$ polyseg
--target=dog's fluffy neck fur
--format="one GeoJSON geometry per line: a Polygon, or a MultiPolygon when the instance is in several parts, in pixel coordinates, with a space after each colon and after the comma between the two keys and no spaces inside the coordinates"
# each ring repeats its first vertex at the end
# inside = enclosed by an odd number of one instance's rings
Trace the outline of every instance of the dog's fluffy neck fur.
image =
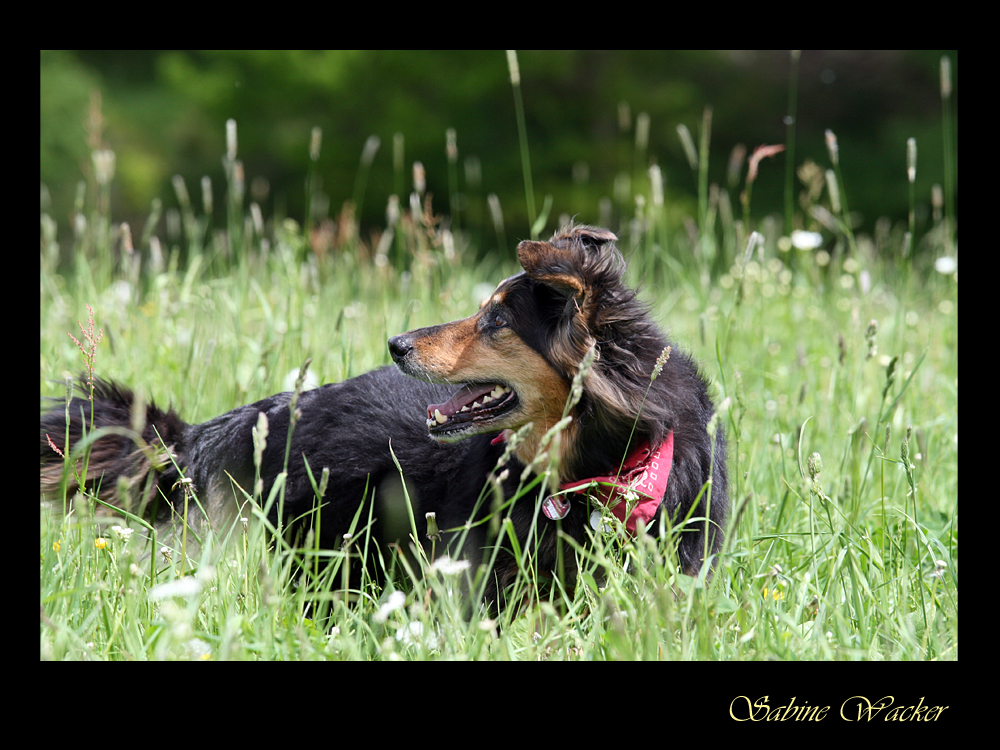
{"type": "MultiPolygon", "coordinates": [[[[646,306],[638,298],[636,291],[624,282],[625,262],[615,247],[612,233],[588,227],[572,227],[547,243],[523,242],[518,253],[541,321],[534,332],[543,331],[546,339],[533,344],[570,386],[591,346],[595,356],[584,378],[582,396],[572,412],[574,419],[560,438],[560,480],[566,482],[614,471],[619,467],[607,465],[609,454],[621,461],[644,439],[657,446],[672,427],[674,411],[668,387],[670,368],[669,354],[657,379],[651,379],[658,360],[669,345],[666,336],[653,321],[646,306]]],[[[535,429],[518,454],[522,461],[534,459],[546,429],[535,429]]]]}

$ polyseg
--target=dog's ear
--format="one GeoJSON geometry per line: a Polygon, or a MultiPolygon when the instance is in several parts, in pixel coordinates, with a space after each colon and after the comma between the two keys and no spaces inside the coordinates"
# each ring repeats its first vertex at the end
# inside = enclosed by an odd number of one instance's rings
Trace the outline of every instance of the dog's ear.
{"type": "Polygon", "coordinates": [[[562,303],[558,312],[559,322],[558,333],[552,336],[552,345],[549,356],[567,377],[572,377],[576,372],[586,352],[596,342],[590,331],[588,322],[591,316],[590,292],[584,272],[586,250],[574,244],[560,246],[549,242],[523,241],[517,247],[519,260],[527,276],[555,292],[554,302],[558,305],[561,297],[562,303]]]}
{"type": "Polygon", "coordinates": [[[570,225],[555,234],[549,242],[524,241],[519,244],[517,249],[519,260],[528,276],[553,288],[580,303],[588,292],[587,271],[599,257],[604,257],[600,252],[604,245],[615,242],[618,238],[611,231],[597,227],[570,225]]]}
{"type": "Polygon", "coordinates": [[[566,249],[547,242],[531,241],[521,241],[517,248],[519,261],[528,276],[555,289],[573,299],[581,299],[587,290],[585,284],[579,273],[578,266],[572,254],[566,249]]]}
{"type": "Polygon", "coordinates": [[[569,226],[558,232],[552,237],[551,244],[558,245],[581,244],[589,250],[598,250],[604,245],[617,240],[616,235],[609,230],[597,227],[583,225],[579,226],[569,226]]]}

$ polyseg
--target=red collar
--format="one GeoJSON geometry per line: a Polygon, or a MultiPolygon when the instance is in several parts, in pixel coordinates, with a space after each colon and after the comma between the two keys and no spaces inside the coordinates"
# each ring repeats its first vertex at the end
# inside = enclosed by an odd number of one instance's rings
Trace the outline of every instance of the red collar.
{"type": "Polygon", "coordinates": [[[651,449],[648,441],[642,441],[633,452],[628,455],[618,475],[599,476],[560,485],[560,493],[547,497],[543,503],[542,509],[547,517],[554,520],[563,518],[568,514],[570,505],[564,494],[592,490],[589,497],[607,506],[615,516],[624,522],[627,532],[636,534],[636,523],[640,518],[647,527],[663,499],[672,465],[674,449],[674,436],[671,430],[664,441],[655,450],[651,449]],[[628,499],[626,492],[633,494],[635,499],[628,499]]]}

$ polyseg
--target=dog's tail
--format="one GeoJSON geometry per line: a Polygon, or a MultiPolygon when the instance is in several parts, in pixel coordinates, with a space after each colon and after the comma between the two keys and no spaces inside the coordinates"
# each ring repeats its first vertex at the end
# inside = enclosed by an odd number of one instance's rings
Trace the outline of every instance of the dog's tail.
{"type": "MultiPolygon", "coordinates": [[[[171,497],[179,476],[176,459],[184,452],[186,425],[173,410],[164,411],[151,402],[143,404],[130,389],[106,380],[95,379],[90,400],[90,389],[84,384],[80,389],[86,397],[75,397],[40,416],[40,487],[42,497],[47,499],[70,498],[80,489],[85,489],[106,502],[120,507],[129,506],[138,501],[140,507],[131,509],[141,515],[147,514],[147,505],[161,497],[171,497]]],[[[149,514],[155,516],[155,509],[149,509],[149,514]]]]}

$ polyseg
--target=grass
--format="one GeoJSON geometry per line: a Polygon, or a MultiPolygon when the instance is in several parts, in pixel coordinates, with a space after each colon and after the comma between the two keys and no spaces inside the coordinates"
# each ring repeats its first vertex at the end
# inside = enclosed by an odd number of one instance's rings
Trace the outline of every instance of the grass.
{"type": "MultiPolygon", "coordinates": [[[[68,513],[40,512],[40,654],[43,659],[369,660],[456,659],[957,660],[957,273],[936,273],[932,264],[954,241],[948,226],[927,228],[920,250],[901,262],[910,226],[886,227],[874,238],[843,230],[838,215],[828,228],[814,218],[832,212],[826,195],[816,197],[794,218],[798,228],[822,231],[823,249],[798,250],[770,218],[761,221],[749,250],[748,226],[724,210],[729,193],[712,187],[696,233],[667,231],[661,197],[643,196],[640,218],[621,232],[632,278],[681,346],[694,352],[717,387],[718,423],[729,435],[733,524],[712,580],[678,576],[667,545],[603,534],[589,549],[565,549],[581,560],[581,585],[571,592],[550,584],[525,607],[494,619],[467,613],[463,591],[479,586],[482,573],[450,560],[429,563],[435,542],[427,538],[377,550],[385,583],[346,588],[343,561],[369,543],[361,517],[349,548],[331,551],[275,540],[260,520],[210,532],[189,550],[175,544],[168,558],[147,553],[163,544],[138,520],[109,514],[90,497],[65,498],[68,513]],[[311,576],[327,558],[333,562],[325,574],[311,576]]],[[[368,246],[354,232],[319,254],[306,231],[288,219],[273,226],[229,194],[227,232],[211,235],[206,207],[183,202],[177,235],[148,225],[131,253],[106,210],[107,181],[81,193],[76,234],[58,257],[53,222],[42,216],[40,360],[41,394],[61,396],[61,378],[93,366],[97,375],[127,382],[194,423],[293,385],[301,363],[311,357],[310,374],[321,382],[342,380],[388,362],[385,340],[394,333],[467,315],[496,282],[514,270],[513,257],[475,261],[461,234],[449,235],[418,200],[368,246]],[[68,333],[80,329],[89,304],[105,338],[85,364],[68,333]]],[[[527,596],[541,578],[526,559],[517,587],[527,596]]],[[[232,180],[243,171],[230,153],[227,168],[232,180]]]]}

